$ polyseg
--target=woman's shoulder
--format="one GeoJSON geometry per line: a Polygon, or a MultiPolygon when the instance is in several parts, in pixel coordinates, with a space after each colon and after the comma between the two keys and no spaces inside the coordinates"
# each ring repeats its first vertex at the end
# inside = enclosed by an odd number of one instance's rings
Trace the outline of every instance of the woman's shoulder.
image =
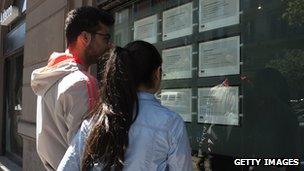
{"type": "Polygon", "coordinates": [[[183,120],[180,115],[167,107],[162,105],[160,105],[160,109],[164,115],[166,115],[170,118],[168,119],[179,120],[183,120]]]}
{"type": "Polygon", "coordinates": [[[140,110],[147,112],[157,115],[170,117],[175,117],[179,116],[178,114],[173,111],[162,104],[161,103],[161,102],[156,99],[154,99],[150,101],[145,101],[141,102],[140,100],[139,106],[140,110]]]}
{"type": "Polygon", "coordinates": [[[183,120],[180,115],[168,108],[159,103],[152,103],[154,104],[149,104],[149,106],[144,106],[140,107],[138,121],[141,122],[148,124],[152,126],[157,126],[155,127],[166,129],[166,130],[173,125],[177,124],[178,123],[183,122],[183,120]]]}

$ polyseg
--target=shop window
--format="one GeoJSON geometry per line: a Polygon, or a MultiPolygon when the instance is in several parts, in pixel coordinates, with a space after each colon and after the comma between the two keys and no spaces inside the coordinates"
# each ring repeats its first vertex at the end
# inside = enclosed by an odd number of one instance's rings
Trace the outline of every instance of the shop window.
{"type": "Polygon", "coordinates": [[[217,1],[199,0],[184,0],[180,1],[164,0],[144,0],[135,2],[126,8],[112,11],[116,17],[116,24],[113,31],[115,44],[122,46],[131,41],[140,39],[154,44],[162,55],[163,61],[163,76],[162,89],[157,96],[163,104],[180,114],[185,121],[194,156],[203,158],[200,167],[205,167],[205,161],[211,161],[210,167],[215,169],[234,167],[232,159],[240,157],[247,158],[269,158],[299,158],[304,162],[304,81],[303,71],[304,67],[304,46],[303,9],[297,7],[296,3],[303,3],[302,0],[288,0],[284,1],[222,0],[217,1]]]}

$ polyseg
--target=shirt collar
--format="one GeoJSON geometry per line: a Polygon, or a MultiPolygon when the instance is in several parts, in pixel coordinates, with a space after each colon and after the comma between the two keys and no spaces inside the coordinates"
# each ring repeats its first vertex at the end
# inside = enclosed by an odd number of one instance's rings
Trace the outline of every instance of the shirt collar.
{"type": "Polygon", "coordinates": [[[151,100],[156,100],[155,96],[154,95],[154,94],[146,92],[141,91],[137,93],[138,95],[138,99],[151,100]]]}

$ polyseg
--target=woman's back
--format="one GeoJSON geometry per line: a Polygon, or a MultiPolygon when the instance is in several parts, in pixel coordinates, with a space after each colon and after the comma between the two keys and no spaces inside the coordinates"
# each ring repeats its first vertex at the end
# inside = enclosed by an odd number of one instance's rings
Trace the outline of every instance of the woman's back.
{"type": "Polygon", "coordinates": [[[127,170],[165,170],[168,164],[169,170],[182,170],[184,171],[191,170],[192,165],[191,160],[190,148],[184,123],[183,119],[177,114],[162,106],[154,96],[153,94],[140,92],[138,96],[139,100],[139,112],[136,120],[131,127],[129,133],[129,145],[126,154],[125,166],[123,167],[127,170]]]}
{"type": "MultiPolygon", "coordinates": [[[[185,171],[192,170],[192,166],[189,142],[188,139],[183,119],[177,114],[162,106],[153,94],[143,92],[138,93],[139,105],[139,109],[137,119],[132,125],[129,131],[129,144],[125,156],[125,160],[123,170],[134,171],[144,170],[162,171],[167,169],[172,170],[178,170],[185,171]]],[[[85,141],[88,135],[93,122],[92,120],[85,120],[82,125],[81,128],[74,138],[72,144],[69,148],[58,168],[58,170],[80,170],[81,157],[85,146],[85,141]]],[[[102,170],[102,165],[97,165],[91,170],[102,170]]]]}

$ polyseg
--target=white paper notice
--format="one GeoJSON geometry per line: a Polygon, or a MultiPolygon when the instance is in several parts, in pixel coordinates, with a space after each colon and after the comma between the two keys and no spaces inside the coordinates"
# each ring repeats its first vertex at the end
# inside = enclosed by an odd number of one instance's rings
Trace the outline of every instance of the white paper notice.
{"type": "Polygon", "coordinates": [[[240,70],[240,40],[239,36],[235,36],[237,37],[232,37],[213,41],[201,43],[199,45],[199,76],[202,77],[217,76],[226,75],[230,75],[239,74],[240,70]]]}
{"type": "Polygon", "coordinates": [[[181,117],[185,120],[183,121],[191,122],[191,99],[191,89],[167,89],[161,91],[160,98],[162,104],[171,110],[181,115],[181,117]]]}
{"type": "Polygon", "coordinates": [[[162,78],[165,80],[173,79],[190,78],[192,77],[192,69],[191,71],[192,65],[192,46],[190,45],[188,46],[187,46],[176,48],[171,49],[163,50],[162,54],[163,60],[163,65],[162,70],[163,68],[163,73],[162,78]]]}
{"type": "Polygon", "coordinates": [[[157,42],[157,26],[158,20],[157,15],[153,15],[153,16],[148,17],[134,22],[134,40],[143,40],[153,44],[157,42]]]}
{"type": "Polygon", "coordinates": [[[238,87],[233,87],[223,86],[219,85],[221,86],[216,86],[212,88],[199,88],[198,91],[198,122],[201,123],[222,124],[227,125],[238,125],[239,121],[239,108],[238,103],[239,105],[238,91],[239,93],[238,87]]]}
{"type": "Polygon", "coordinates": [[[236,24],[240,23],[239,22],[239,0],[200,0],[199,5],[199,30],[200,32],[218,28],[236,24]]]}
{"type": "Polygon", "coordinates": [[[163,41],[180,37],[188,35],[191,35],[193,31],[192,20],[193,16],[192,7],[192,2],[163,12],[163,41]]]}

